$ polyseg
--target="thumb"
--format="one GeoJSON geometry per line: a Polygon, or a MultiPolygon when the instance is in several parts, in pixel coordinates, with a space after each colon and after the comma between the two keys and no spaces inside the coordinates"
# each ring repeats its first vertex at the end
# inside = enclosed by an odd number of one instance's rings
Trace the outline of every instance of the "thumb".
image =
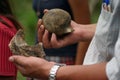
{"type": "Polygon", "coordinates": [[[10,62],[14,62],[14,56],[10,56],[9,59],[10,62]]]}
{"type": "Polygon", "coordinates": [[[9,61],[14,63],[15,64],[20,66],[24,66],[25,57],[23,56],[18,56],[14,55],[14,56],[9,57],[9,61]]]}

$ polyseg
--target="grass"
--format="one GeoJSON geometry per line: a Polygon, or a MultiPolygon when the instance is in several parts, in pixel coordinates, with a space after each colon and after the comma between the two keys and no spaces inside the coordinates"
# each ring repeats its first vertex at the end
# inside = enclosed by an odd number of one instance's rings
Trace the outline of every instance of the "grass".
{"type": "Polygon", "coordinates": [[[21,73],[19,72],[18,71],[17,80],[26,80],[26,77],[23,77],[21,73]]]}
{"type": "Polygon", "coordinates": [[[18,0],[16,0],[11,2],[15,2],[13,3],[14,7],[13,5],[14,8],[12,9],[16,12],[14,12],[17,18],[21,24],[22,24],[25,31],[25,38],[27,43],[30,44],[34,44],[35,34],[36,25],[37,23],[36,24],[37,20],[36,16],[32,8],[32,1],[30,0],[22,0],[24,1],[18,0]]]}

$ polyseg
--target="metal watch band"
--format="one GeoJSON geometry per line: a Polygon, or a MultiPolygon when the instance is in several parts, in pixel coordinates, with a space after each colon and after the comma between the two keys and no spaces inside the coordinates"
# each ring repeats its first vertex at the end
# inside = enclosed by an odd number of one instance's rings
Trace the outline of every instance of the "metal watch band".
{"type": "Polygon", "coordinates": [[[55,80],[56,76],[56,73],[59,68],[59,67],[64,66],[66,65],[64,64],[54,64],[54,65],[51,69],[49,75],[49,80],[55,80]]]}

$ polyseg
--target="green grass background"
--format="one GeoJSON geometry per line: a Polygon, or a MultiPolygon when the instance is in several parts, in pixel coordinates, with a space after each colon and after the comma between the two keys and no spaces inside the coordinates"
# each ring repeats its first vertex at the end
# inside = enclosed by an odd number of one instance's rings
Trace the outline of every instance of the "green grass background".
{"type": "MultiPolygon", "coordinates": [[[[35,31],[37,23],[37,19],[36,15],[33,10],[32,7],[32,0],[10,0],[12,3],[12,7],[15,14],[20,23],[22,24],[25,31],[25,39],[27,43],[31,45],[34,44],[35,40],[35,31]]],[[[91,16],[91,23],[96,23],[98,18],[99,12],[100,14],[100,8],[99,10],[100,6],[100,5],[99,3],[96,7],[94,12],[91,16]]],[[[17,80],[26,80],[25,76],[24,78],[18,71],[18,75],[17,80]]]]}
{"type": "Polygon", "coordinates": [[[32,0],[11,0],[13,5],[11,6],[13,6],[13,10],[17,18],[22,25],[25,31],[26,38],[25,38],[28,44],[34,44],[35,38],[35,31],[37,23],[37,19],[36,15],[33,10],[32,5],[32,0]]]}

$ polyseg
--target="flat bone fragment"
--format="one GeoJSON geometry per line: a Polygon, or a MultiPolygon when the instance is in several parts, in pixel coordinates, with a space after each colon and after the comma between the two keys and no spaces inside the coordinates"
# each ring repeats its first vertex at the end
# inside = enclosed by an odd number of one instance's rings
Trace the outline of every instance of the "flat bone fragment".
{"type": "Polygon", "coordinates": [[[24,37],[25,37],[24,32],[22,29],[19,29],[15,36],[12,38],[9,44],[9,47],[13,54],[16,55],[29,56],[31,56],[43,58],[45,57],[45,54],[42,43],[39,43],[35,45],[28,45],[25,40],[24,37]]]}

